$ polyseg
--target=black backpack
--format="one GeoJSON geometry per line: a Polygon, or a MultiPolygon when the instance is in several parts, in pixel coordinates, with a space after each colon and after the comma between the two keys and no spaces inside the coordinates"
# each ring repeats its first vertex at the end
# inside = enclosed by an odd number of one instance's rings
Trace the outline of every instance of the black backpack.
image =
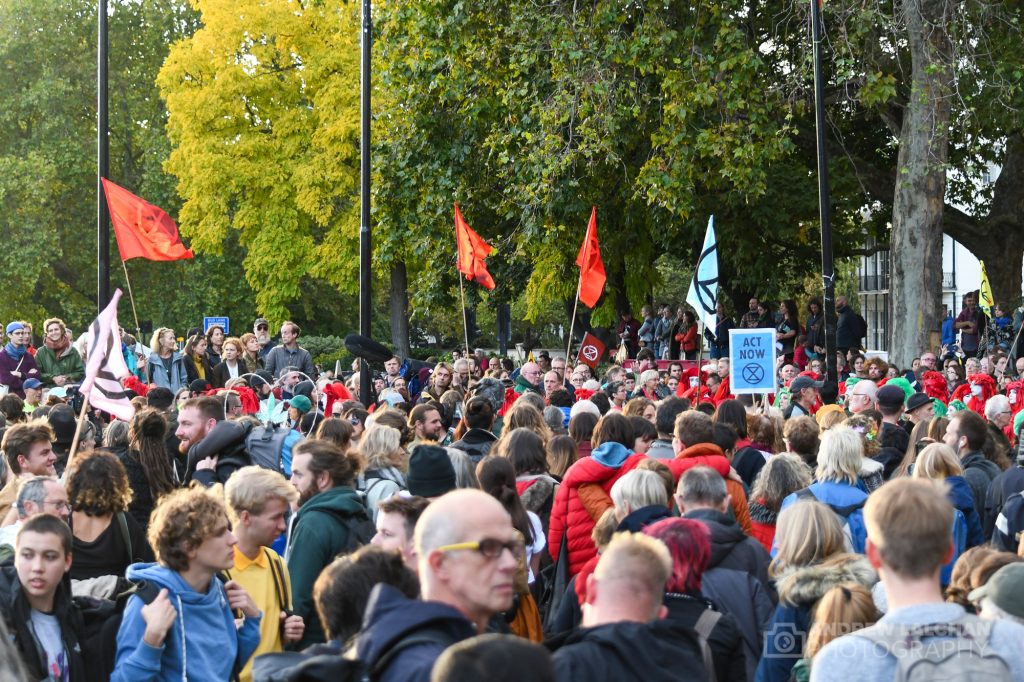
{"type": "Polygon", "coordinates": [[[256,657],[253,662],[252,673],[253,682],[370,682],[379,678],[398,654],[411,646],[428,643],[446,647],[454,643],[450,635],[428,629],[405,637],[391,647],[373,666],[368,666],[364,661],[343,657],[343,651],[337,642],[312,646],[301,652],[283,652],[264,654],[256,657]]]}

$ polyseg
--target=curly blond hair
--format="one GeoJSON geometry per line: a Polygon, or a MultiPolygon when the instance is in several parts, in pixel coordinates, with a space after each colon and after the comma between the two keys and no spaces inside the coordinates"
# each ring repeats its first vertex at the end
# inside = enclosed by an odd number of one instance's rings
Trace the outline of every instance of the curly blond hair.
{"type": "Polygon", "coordinates": [[[188,552],[195,549],[207,539],[216,536],[228,527],[227,508],[222,498],[199,487],[188,489],[179,489],[161,498],[151,516],[147,534],[147,538],[159,563],[175,571],[182,572],[189,568],[188,552]]]}

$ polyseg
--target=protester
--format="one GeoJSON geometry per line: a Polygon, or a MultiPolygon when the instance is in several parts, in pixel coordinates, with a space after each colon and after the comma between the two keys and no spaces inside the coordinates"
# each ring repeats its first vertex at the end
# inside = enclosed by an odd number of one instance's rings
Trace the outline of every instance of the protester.
{"type": "Polygon", "coordinates": [[[154,557],[143,528],[128,511],[131,493],[127,475],[119,459],[109,452],[99,450],[76,456],[66,484],[68,501],[72,509],[71,526],[74,532],[73,551],[75,560],[69,574],[72,579],[80,580],[112,575],[123,576],[130,565],[139,562],[152,562],[154,557]]]}
{"type": "MultiPolygon", "coordinates": [[[[260,643],[253,655],[283,650],[284,645],[299,641],[304,631],[302,616],[292,615],[291,585],[288,570],[280,556],[270,547],[286,528],[286,515],[298,498],[298,493],[281,474],[250,465],[239,470],[229,479],[224,491],[228,510],[237,542],[234,546],[234,565],[226,575],[245,589],[263,615],[260,625],[260,643]]],[[[252,680],[252,661],[245,664],[240,674],[241,682],[252,680]]]]}
{"type": "Polygon", "coordinates": [[[297,445],[293,453],[291,481],[298,493],[298,511],[292,523],[286,555],[287,566],[290,575],[295,614],[304,620],[305,630],[297,646],[301,647],[325,642],[325,636],[315,615],[312,595],[313,585],[320,572],[340,553],[351,551],[368,542],[373,536],[372,523],[365,505],[353,486],[360,467],[359,457],[355,452],[344,453],[327,441],[307,440],[297,445]]]}
{"type": "Polygon", "coordinates": [[[54,438],[53,432],[45,420],[37,420],[23,424],[16,424],[7,428],[0,443],[8,466],[13,475],[0,491],[0,519],[5,518],[16,500],[18,479],[39,476],[56,476],[56,471],[54,465],[57,458],[53,451],[52,442],[54,438]]]}
{"type": "Polygon", "coordinates": [[[386,550],[398,552],[409,569],[415,572],[417,568],[417,557],[414,544],[414,532],[416,524],[429,503],[426,498],[414,496],[404,497],[399,494],[379,502],[376,518],[376,532],[370,543],[386,550]]]}
{"type": "Polygon", "coordinates": [[[201,489],[178,490],[163,498],[154,511],[148,534],[159,563],[135,564],[126,572],[129,580],[146,580],[160,590],[149,604],[137,595],[129,598],[117,636],[116,663],[111,682],[136,682],[140,680],[227,680],[239,672],[259,645],[262,614],[244,588],[233,581],[222,582],[217,573],[233,566],[235,538],[230,529],[226,508],[221,500],[201,489]],[[241,611],[241,626],[236,625],[233,609],[241,611]]]}
{"type": "Polygon", "coordinates": [[[378,503],[407,488],[404,471],[407,467],[408,455],[401,446],[401,433],[396,429],[380,424],[374,424],[364,434],[359,443],[359,452],[363,459],[365,469],[357,479],[356,488],[362,495],[372,517],[376,518],[378,503]]]}
{"type": "Polygon", "coordinates": [[[1024,635],[1024,626],[1004,620],[986,622],[966,613],[961,606],[943,602],[938,573],[949,556],[951,543],[949,530],[953,519],[953,508],[940,484],[927,480],[899,479],[889,483],[869,498],[865,510],[868,533],[867,558],[880,573],[887,597],[888,609],[876,625],[832,641],[817,654],[811,676],[813,681],[846,680],[853,669],[864,679],[888,679],[926,657],[935,675],[958,679],[987,675],[1003,679],[1024,679],[1024,663],[1019,654],[1024,635]],[[934,646],[949,639],[957,640],[951,646],[934,646]],[[948,624],[957,624],[961,628],[950,628],[948,624]]]}
{"type": "Polygon", "coordinates": [[[760,542],[766,550],[770,551],[774,542],[777,519],[783,500],[790,495],[809,486],[813,479],[813,472],[802,458],[794,454],[782,453],[771,457],[754,482],[748,504],[752,527],[752,536],[760,542]]]}
{"type": "Polygon", "coordinates": [[[280,328],[281,344],[273,347],[269,352],[260,351],[264,358],[264,367],[276,379],[281,379],[284,374],[289,371],[299,371],[311,380],[316,380],[317,374],[310,352],[299,346],[298,339],[301,331],[298,325],[290,321],[285,321],[280,328]]]}
{"type": "Polygon", "coordinates": [[[45,387],[61,387],[80,382],[84,376],[84,366],[82,358],[71,344],[64,321],[58,318],[50,318],[44,322],[43,327],[45,334],[43,347],[38,350],[35,356],[40,372],[39,377],[45,387]]]}
{"type": "Polygon", "coordinates": [[[517,539],[509,515],[497,500],[478,490],[459,490],[443,496],[429,505],[415,526],[415,543],[423,601],[413,601],[389,585],[378,585],[371,596],[362,630],[355,641],[356,655],[370,666],[377,666],[380,682],[428,682],[434,664],[441,652],[450,645],[483,632],[492,617],[507,610],[512,605],[517,561],[525,552],[522,541],[517,539]],[[403,647],[382,663],[383,657],[402,640],[413,637],[419,641],[403,647]]]}

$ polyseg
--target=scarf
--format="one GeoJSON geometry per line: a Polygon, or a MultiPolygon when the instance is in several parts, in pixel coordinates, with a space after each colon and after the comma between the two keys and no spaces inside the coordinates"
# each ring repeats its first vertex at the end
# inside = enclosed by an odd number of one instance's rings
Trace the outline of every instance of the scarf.
{"type": "Polygon", "coordinates": [[[70,341],[66,334],[61,336],[61,341],[57,343],[51,341],[48,336],[44,336],[44,345],[52,351],[56,357],[60,357],[70,346],[70,341]]]}
{"type": "Polygon", "coordinates": [[[19,361],[22,360],[27,351],[27,346],[16,347],[13,343],[9,342],[4,347],[8,355],[12,358],[19,361]]]}

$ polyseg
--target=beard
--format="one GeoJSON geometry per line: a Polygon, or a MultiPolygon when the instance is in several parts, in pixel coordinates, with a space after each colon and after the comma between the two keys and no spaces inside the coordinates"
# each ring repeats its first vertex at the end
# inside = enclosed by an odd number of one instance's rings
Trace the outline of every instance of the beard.
{"type": "Polygon", "coordinates": [[[298,504],[300,508],[306,503],[320,492],[314,485],[311,485],[307,488],[300,491],[299,496],[298,504]]]}

